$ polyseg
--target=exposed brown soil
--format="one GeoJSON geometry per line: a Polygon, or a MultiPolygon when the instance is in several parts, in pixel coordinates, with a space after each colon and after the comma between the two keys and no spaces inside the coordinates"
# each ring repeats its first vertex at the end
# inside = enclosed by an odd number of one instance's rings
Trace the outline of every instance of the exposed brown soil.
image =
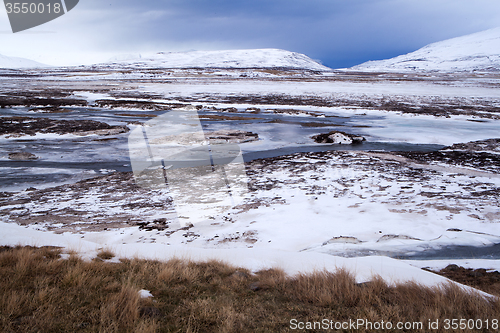
{"type": "Polygon", "coordinates": [[[95,105],[99,107],[115,109],[118,108],[129,108],[145,110],[151,110],[158,111],[171,110],[172,108],[176,108],[185,106],[184,104],[178,103],[161,103],[149,101],[127,100],[112,100],[102,99],[95,101],[95,105]]]}
{"type": "Polygon", "coordinates": [[[492,139],[476,141],[472,142],[455,144],[449,147],[449,149],[455,150],[478,151],[500,152],[500,138],[495,138],[497,139],[492,139]]]}
{"type": "Polygon", "coordinates": [[[120,129],[127,133],[129,127],[123,126],[112,126],[102,122],[91,120],[58,120],[47,118],[15,117],[0,117],[0,135],[8,134],[23,135],[34,135],[37,133],[51,133],[62,134],[80,132],[87,132],[99,130],[103,130],[120,129]]]}
{"type": "Polygon", "coordinates": [[[500,156],[483,152],[479,153],[455,151],[438,151],[436,152],[423,153],[419,152],[401,152],[397,154],[422,162],[441,162],[457,166],[474,168],[491,172],[500,173],[500,156]]]}
{"type": "Polygon", "coordinates": [[[8,96],[0,95],[0,107],[2,108],[18,106],[41,106],[57,108],[63,106],[85,106],[88,104],[86,100],[68,97],[72,94],[61,90],[46,90],[44,91],[26,91],[10,92],[8,96]]]}
{"type": "Polygon", "coordinates": [[[204,132],[205,138],[209,140],[212,144],[223,143],[241,143],[253,141],[257,141],[259,137],[258,138],[258,134],[246,131],[241,131],[235,130],[231,131],[225,130],[218,130],[220,131],[204,132]]]}
{"type": "Polygon", "coordinates": [[[466,167],[496,173],[500,173],[500,154],[496,153],[500,148],[500,139],[488,139],[490,140],[485,140],[453,145],[434,152],[399,152],[396,154],[424,163],[444,163],[455,166],[466,167]]]}
{"type": "Polygon", "coordinates": [[[39,158],[35,155],[31,153],[27,152],[14,152],[8,154],[8,158],[12,160],[22,161],[31,160],[35,160],[39,158]]]}
{"type": "Polygon", "coordinates": [[[302,110],[288,109],[268,109],[265,111],[271,111],[275,114],[279,114],[296,115],[306,115],[316,117],[325,116],[325,114],[320,112],[306,111],[302,110]]]}
{"type": "Polygon", "coordinates": [[[69,113],[73,111],[71,109],[63,108],[52,106],[49,106],[45,107],[39,107],[31,108],[30,111],[33,111],[39,113],[50,113],[52,114],[69,113]]]}
{"type": "Polygon", "coordinates": [[[500,272],[496,271],[488,271],[485,269],[476,269],[466,268],[452,264],[439,271],[430,271],[448,278],[452,280],[478,289],[497,296],[500,296],[500,272]]]}
{"type": "Polygon", "coordinates": [[[177,98],[186,102],[219,102],[235,104],[288,105],[307,106],[330,107],[356,107],[377,110],[399,112],[407,114],[428,115],[440,117],[449,117],[453,115],[464,115],[481,119],[500,119],[500,107],[486,101],[482,102],[476,100],[477,104],[468,104],[459,100],[445,100],[441,101],[429,100],[407,101],[396,98],[394,100],[378,99],[372,97],[368,100],[358,97],[348,98],[327,98],[315,96],[291,96],[283,94],[271,94],[267,95],[248,95],[240,96],[214,95],[196,96],[196,98],[177,98]]]}
{"type": "MultiPolygon", "coordinates": [[[[297,124],[301,125],[299,126],[306,127],[330,127],[334,126],[339,127],[345,126],[346,125],[338,124],[325,123],[317,122],[302,122],[297,124]]],[[[367,127],[369,127],[368,125],[367,127]]]]}

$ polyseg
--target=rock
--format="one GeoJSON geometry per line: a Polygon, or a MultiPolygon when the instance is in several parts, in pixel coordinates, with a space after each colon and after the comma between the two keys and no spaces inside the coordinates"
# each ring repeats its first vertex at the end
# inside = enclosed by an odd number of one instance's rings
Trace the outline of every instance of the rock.
{"type": "Polygon", "coordinates": [[[141,309],[140,307],[139,313],[141,317],[153,318],[157,318],[161,317],[161,313],[159,309],[155,307],[142,307],[141,309]]]}
{"type": "Polygon", "coordinates": [[[12,160],[20,161],[24,161],[35,160],[39,158],[35,155],[31,153],[27,152],[16,152],[12,153],[9,153],[8,158],[12,160]]]}
{"type": "Polygon", "coordinates": [[[446,266],[445,270],[451,271],[455,271],[459,270],[460,267],[458,265],[454,264],[449,264],[451,265],[446,266]]]}
{"type": "Polygon", "coordinates": [[[256,107],[249,107],[251,108],[247,108],[246,111],[247,112],[257,114],[261,112],[261,109],[256,107]]]}
{"type": "Polygon", "coordinates": [[[311,138],[314,139],[316,143],[322,143],[345,144],[358,144],[366,140],[364,137],[339,131],[330,131],[332,132],[316,135],[311,138]]]}
{"type": "Polygon", "coordinates": [[[249,289],[253,291],[257,291],[261,289],[261,287],[259,282],[255,282],[249,285],[249,289]]]}
{"type": "Polygon", "coordinates": [[[114,135],[128,132],[129,131],[128,127],[124,126],[114,126],[113,128],[88,131],[78,132],[77,132],[72,133],[79,136],[96,135],[103,136],[114,135]]]}
{"type": "Polygon", "coordinates": [[[373,286],[373,281],[368,281],[364,282],[356,283],[355,285],[361,288],[367,288],[371,286],[372,284],[373,286]]]}
{"type": "Polygon", "coordinates": [[[330,244],[336,243],[353,244],[358,244],[363,242],[355,237],[349,236],[340,236],[338,237],[334,237],[327,241],[322,244],[324,246],[330,244]]]}
{"type": "Polygon", "coordinates": [[[216,144],[237,143],[241,143],[255,141],[259,140],[258,134],[250,132],[237,130],[217,130],[219,131],[204,132],[205,138],[209,140],[210,144],[216,144]]]}
{"type": "Polygon", "coordinates": [[[469,273],[470,276],[478,278],[482,277],[486,274],[486,270],[484,269],[478,269],[476,270],[475,270],[469,273]]]}

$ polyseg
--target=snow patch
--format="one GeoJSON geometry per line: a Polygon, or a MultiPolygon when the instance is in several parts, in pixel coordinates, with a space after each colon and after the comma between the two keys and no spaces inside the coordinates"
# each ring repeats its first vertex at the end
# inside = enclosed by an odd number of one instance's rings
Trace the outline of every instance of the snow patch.
{"type": "Polygon", "coordinates": [[[150,291],[142,289],[142,290],[139,291],[139,294],[140,298],[152,298],[153,296],[150,291]]]}

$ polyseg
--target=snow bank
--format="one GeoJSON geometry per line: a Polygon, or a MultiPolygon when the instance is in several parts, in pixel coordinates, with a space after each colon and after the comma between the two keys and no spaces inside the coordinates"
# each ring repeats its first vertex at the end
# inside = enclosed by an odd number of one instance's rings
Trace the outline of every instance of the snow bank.
{"type": "MultiPolygon", "coordinates": [[[[382,256],[377,256],[350,258],[343,258],[315,252],[297,252],[281,250],[259,249],[209,249],[187,246],[168,246],[156,243],[144,244],[114,244],[108,248],[120,258],[131,258],[136,257],[144,259],[167,260],[174,258],[188,259],[197,261],[220,260],[238,267],[243,267],[255,271],[271,268],[280,268],[290,275],[301,273],[309,273],[322,270],[334,271],[340,268],[344,268],[354,274],[358,283],[369,281],[375,276],[379,276],[391,284],[408,281],[416,281],[422,285],[431,286],[451,282],[443,277],[420,269],[402,261],[382,256]]],[[[0,245],[60,246],[73,251],[88,259],[95,257],[99,249],[108,241],[104,233],[94,241],[82,240],[79,235],[67,233],[61,234],[38,230],[31,227],[24,227],[16,224],[0,222],[0,245]]],[[[472,288],[461,286],[467,290],[473,290],[472,288]]]]}

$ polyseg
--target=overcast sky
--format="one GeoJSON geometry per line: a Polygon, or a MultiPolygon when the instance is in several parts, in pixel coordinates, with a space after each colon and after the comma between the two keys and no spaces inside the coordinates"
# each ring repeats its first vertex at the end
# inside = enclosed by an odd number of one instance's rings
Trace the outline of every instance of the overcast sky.
{"type": "Polygon", "coordinates": [[[370,60],[384,59],[413,51],[429,43],[484,30],[500,26],[500,0],[243,0],[80,0],[79,4],[64,16],[38,27],[17,34],[12,34],[5,8],[0,8],[0,54],[28,58],[52,65],[75,65],[104,61],[117,54],[168,51],[277,48],[303,53],[333,68],[349,67],[370,60]]]}

